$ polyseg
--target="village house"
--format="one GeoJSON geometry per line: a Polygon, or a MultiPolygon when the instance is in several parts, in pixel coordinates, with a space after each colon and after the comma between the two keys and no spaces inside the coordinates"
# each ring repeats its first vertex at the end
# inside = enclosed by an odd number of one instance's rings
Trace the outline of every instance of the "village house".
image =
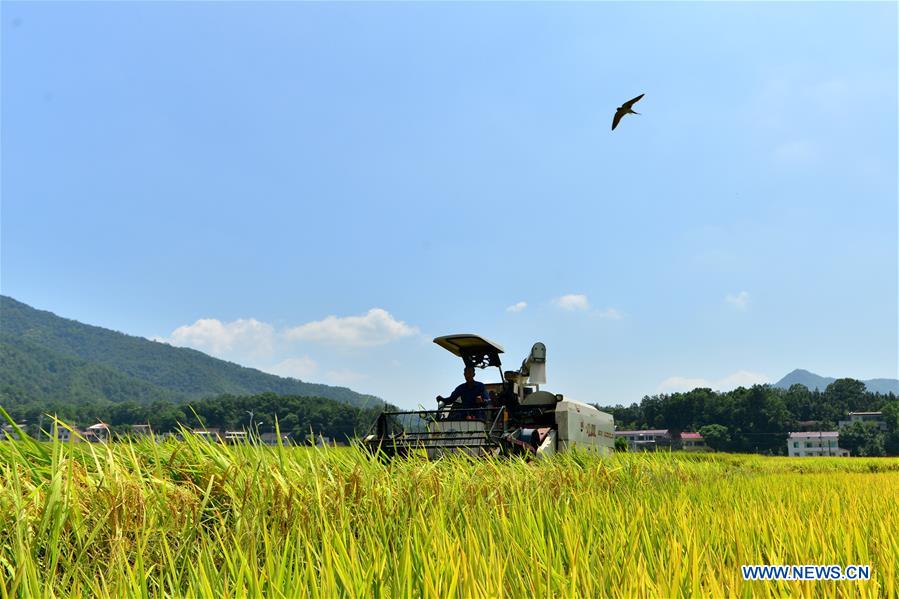
{"type": "Polygon", "coordinates": [[[248,436],[246,431],[226,431],[224,439],[225,443],[229,444],[246,443],[248,440],[248,436]]]}
{"type": "Polygon", "coordinates": [[[153,437],[153,432],[151,426],[148,424],[135,424],[131,426],[131,431],[132,435],[139,437],[153,437]]]}
{"type": "MultiPolygon", "coordinates": [[[[18,438],[18,434],[16,431],[14,426],[10,424],[3,424],[0,428],[0,441],[5,440],[13,440],[18,438]]],[[[24,421],[16,425],[21,429],[24,430],[27,425],[24,421]]]]}
{"type": "MultiPolygon", "coordinates": [[[[76,430],[74,434],[71,430],[62,426],[58,426],[55,431],[55,439],[66,444],[71,441],[76,442],[78,441],[78,431],[76,430]]],[[[47,435],[52,441],[54,438],[54,431],[47,431],[47,435]]]]}
{"type": "Polygon", "coordinates": [[[615,437],[624,437],[628,444],[628,451],[653,451],[659,449],[670,449],[672,445],[672,437],[668,429],[651,429],[648,430],[615,431],[615,437]]]}
{"type": "MultiPolygon", "coordinates": [[[[267,445],[274,446],[278,445],[278,433],[274,432],[266,432],[259,435],[261,443],[267,445]]],[[[282,432],[280,436],[281,440],[281,444],[286,445],[290,443],[290,435],[282,432]]]]}
{"type": "Polygon", "coordinates": [[[331,445],[333,442],[332,438],[325,436],[320,435],[306,434],[306,443],[309,445],[320,446],[324,446],[331,445]]]}
{"type": "Polygon", "coordinates": [[[110,430],[107,424],[101,422],[88,427],[83,431],[82,435],[85,441],[92,442],[107,442],[110,438],[110,430]]]}
{"type": "Polygon", "coordinates": [[[192,432],[193,434],[202,439],[213,442],[221,442],[221,432],[219,428],[211,427],[204,429],[194,429],[192,432]]]}
{"type": "Polygon", "coordinates": [[[872,423],[878,428],[883,431],[887,431],[887,424],[883,419],[882,412],[878,411],[874,412],[849,412],[847,420],[837,422],[839,429],[857,422],[866,423],[872,423]]]}
{"type": "Polygon", "coordinates": [[[792,457],[805,457],[828,456],[848,457],[851,452],[838,446],[839,438],[839,433],[830,431],[810,431],[808,432],[790,432],[787,443],[788,455],[792,457]]]}
{"type": "Polygon", "coordinates": [[[691,432],[685,432],[680,435],[681,444],[680,444],[682,449],[686,451],[709,451],[710,449],[706,444],[704,438],[699,433],[691,432]]]}

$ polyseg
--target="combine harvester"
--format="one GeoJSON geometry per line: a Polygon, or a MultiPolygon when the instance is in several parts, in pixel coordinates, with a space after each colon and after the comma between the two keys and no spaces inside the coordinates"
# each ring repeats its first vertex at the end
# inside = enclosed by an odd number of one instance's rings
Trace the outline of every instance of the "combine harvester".
{"type": "Polygon", "coordinates": [[[462,359],[466,367],[480,368],[495,367],[500,370],[501,382],[484,385],[490,398],[485,407],[464,410],[459,402],[449,405],[439,404],[435,411],[383,412],[364,442],[368,449],[386,458],[424,453],[432,460],[450,453],[464,453],[472,457],[510,455],[546,456],[575,447],[608,455],[614,449],[614,425],[612,416],[593,407],[541,389],[546,381],[546,349],[543,343],[535,343],[519,370],[503,372],[499,356],[504,350],[500,345],[476,335],[458,334],[434,338],[435,343],[462,359]]]}

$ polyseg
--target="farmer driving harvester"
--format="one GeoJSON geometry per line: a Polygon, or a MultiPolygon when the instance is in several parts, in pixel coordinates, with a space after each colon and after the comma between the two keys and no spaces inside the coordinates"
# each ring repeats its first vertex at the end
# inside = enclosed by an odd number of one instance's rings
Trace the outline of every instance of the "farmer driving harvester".
{"type": "Polygon", "coordinates": [[[503,371],[499,354],[505,353],[501,346],[481,336],[472,334],[455,334],[435,338],[434,343],[464,360],[465,383],[455,388],[448,398],[436,397],[440,405],[437,411],[422,410],[410,412],[385,411],[378,417],[365,441],[366,447],[385,459],[412,455],[418,450],[425,450],[428,459],[437,459],[451,453],[461,453],[471,456],[526,455],[547,456],[576,446],[606,454],[612,453],[614,444],[614,421],[611,415],[590,406],[540,388],[546,384],[546,346],[540,342],[534,343],[519,369],[503,371]],[[474,379],[475,368],[496,367],[500,375],[499,382],[482,383],[474,379]]]}
{"type": "MultiPolygon", "coordinates": [[[[474,380],[475,370],[473,366],[465,366],[464,373],[465,382],[456,387],[449,397],[445,398],[438,395],[436,399],[439,407],[453,403],[461,398],[461,406],[462,410],[471,410],[485,407],[490,399],[484,384],[474,380]]],[[[475,419],[473,413],[464,414],[465,419],[475,419]]]]}

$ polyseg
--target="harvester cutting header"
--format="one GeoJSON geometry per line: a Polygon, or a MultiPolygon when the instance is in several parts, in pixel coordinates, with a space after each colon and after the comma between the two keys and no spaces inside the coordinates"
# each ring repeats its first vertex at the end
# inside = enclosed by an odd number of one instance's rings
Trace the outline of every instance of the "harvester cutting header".
{"type": "Polygon", "coordinates": [[[546,349],[543,343],[535,343],[518,370],[503,371],[499,355],[505,352],[499,344],[471,333],[437,337],[433,342],[461,358],[465,366],[466,381],[447,398],[438,397],[438,409],[406,412],[385,412],[380,415],[371,434],[364,439],[368,448],[387,457],[408,455],[422,449],[431,460],[454,451],[474,456],[503,455],[548,455],[574,447],[606,453],[614,447],[614,426],[612,416],[593,407],[541,389],[546,383],[546,349]],[[485,369],[496,366],[500,375],[500,382],[481,384],[473,380],[474,369],[485,369]]]}

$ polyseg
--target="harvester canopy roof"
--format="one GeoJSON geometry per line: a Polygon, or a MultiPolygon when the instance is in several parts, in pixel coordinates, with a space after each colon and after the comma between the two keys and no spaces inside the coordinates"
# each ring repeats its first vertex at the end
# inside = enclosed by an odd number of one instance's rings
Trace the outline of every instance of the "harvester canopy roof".
{"type": "Polygon", "coordinates": [[[455,334],[435,338],[434,343],[462,358],[465,365],[482,368],[489,366],[502,366],[498,355],[504,352],[502,346],[485,338],[472,334],[455,334]]]}

